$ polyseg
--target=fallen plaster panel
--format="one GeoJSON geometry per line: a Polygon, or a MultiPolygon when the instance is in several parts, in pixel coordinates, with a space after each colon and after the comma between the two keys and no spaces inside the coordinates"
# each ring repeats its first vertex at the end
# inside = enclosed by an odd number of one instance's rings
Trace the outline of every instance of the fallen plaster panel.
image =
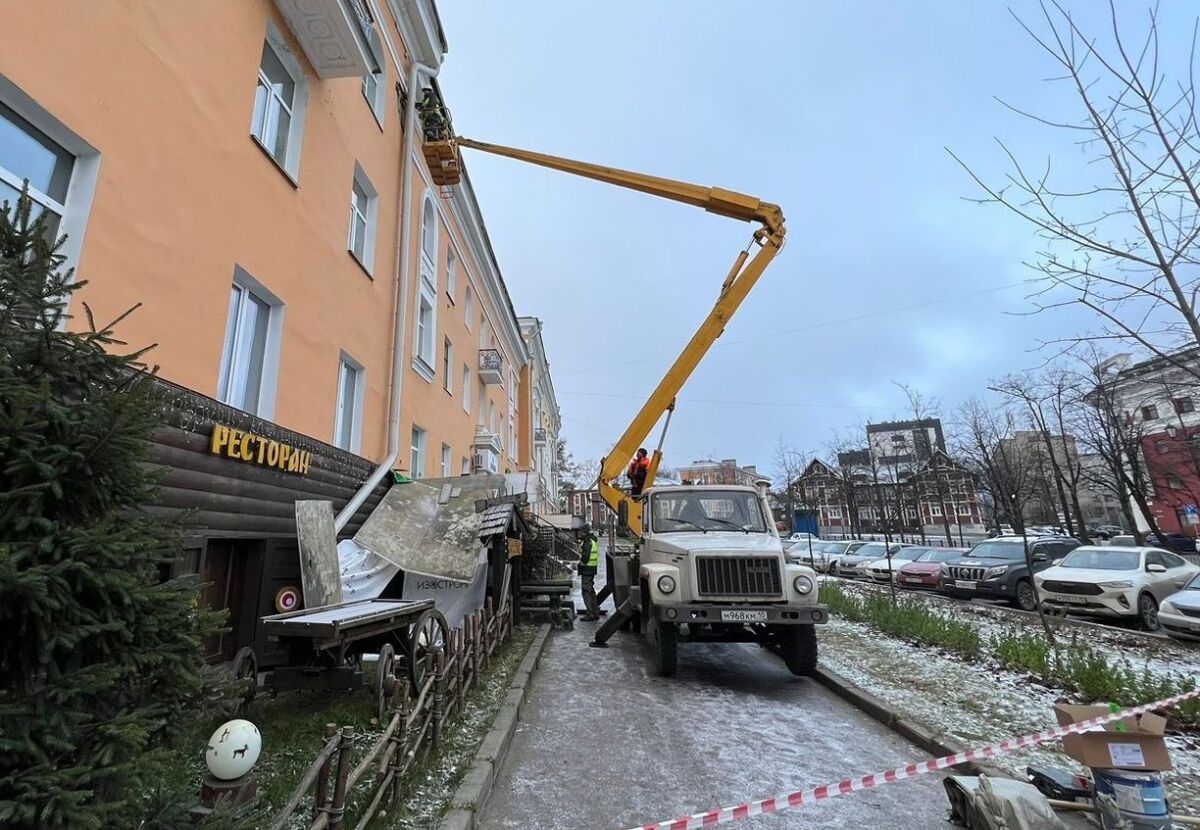
{"type": "Polygon", "coordinates": [[[493,496],[504,489],[504,476],[467,476],[451,479],[429,479],[393,485],[354,538],[357,543],[393,563],[406,572],[470,582],[474,580],[482,546],[479,536],[484,514],[476,512],[475,500],[493,496]],[[450,481],[458,495],[439,505],[444,485],[450,481]]]}
{"type": "Polygon", "coordinates": [[[311,608],[343,602],[342,586],[332,502],[319,500],[297,500],[295,504],[296,523],[304,606],[311,608]]]}

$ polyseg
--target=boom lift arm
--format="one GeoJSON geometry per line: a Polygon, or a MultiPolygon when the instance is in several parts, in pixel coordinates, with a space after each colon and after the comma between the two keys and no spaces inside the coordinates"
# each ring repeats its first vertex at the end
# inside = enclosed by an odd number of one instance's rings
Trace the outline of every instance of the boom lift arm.
{"type": "MultiPolygon", "coordinates": [[[[675,398],[784,243],[786,229],[780,207],[737,192],[691,184],[609,167],[459,137],[439,144],[466,147],[600,181],[698,207],[715,214],[760,224],[746,248],[739,252],[720,289],[715,305],[606,457],[602,461],[598,484],[601,497],[615,513],[626,516],[632,533],[641,536],[642,503],[612,485],[665,412],[669,421],[675,398]]],[[[427,147],[426,158],[457,159],[452,147],[427,147]]],[[[651,486],[662,456],[660,443],[652,459],[645,486],[651,486]]],[[[457,169],[445,172],[457,179],[457,169]]]]}

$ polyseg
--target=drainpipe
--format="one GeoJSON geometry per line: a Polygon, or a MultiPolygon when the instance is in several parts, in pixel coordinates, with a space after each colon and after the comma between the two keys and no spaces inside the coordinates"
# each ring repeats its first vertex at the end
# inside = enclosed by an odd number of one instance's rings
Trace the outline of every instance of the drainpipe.
{"type": "Polygon", "coordinates": [[[395,463],[400,451],[400,409],[402,382],[404,377],[404,348],[407,337],[407,271],[411,250],[412,222],[409,216],[412,188],[412,154],[417,131],[416,106],[421,77],[436,78],[438,68],[415,62],[410,67],[402,156],[402,182],[398,210],[399,244],[395,278],[397,295],[393,326],[394,335],[389,405],[388,448],[386,457],[335,518],[335,532],[340,532],[395,463]]]}

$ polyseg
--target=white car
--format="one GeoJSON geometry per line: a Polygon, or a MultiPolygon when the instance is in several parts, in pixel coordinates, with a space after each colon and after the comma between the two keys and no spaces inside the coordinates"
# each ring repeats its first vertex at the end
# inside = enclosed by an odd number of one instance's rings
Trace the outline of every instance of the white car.
{"type": "Polygon", "coordinates": [[[893,583],[899,584],[900,569],[905,565],[909,564],[919,556],[927,552],[928,548],[918,547],[904,547],[886,557],[878,559],[870,563],[867,567],[868,574],[874,582],[887,584],[890,578],[893,583]],[[891,564],[889,569],[889,558],[891,564]]]}
{"type": "Polygon", "coordinates": [[[1158,630],[1160,603],[1183,588],[1200,572],[1200,566],[1193,565],[1177,555],[1157,548],[1124,546],[1082,546],[1073,550],[1058,564],[1036,574],[1035,579],[1044,606],[1050,610],[1087,615],[1134,618],[1147,630],[1158,630]]]}
{"type": "Polygon", "coordinates": [[[1183,640],[1200,641],[1200,574],[1185,585],[1183,589],[1169,596],[1160,603],[1158,618],[1163,629],[1171,637],[1183,640]]]}
{"type": "Polygon", "coordinates": [[[817,535],[805,532],[794,532],[788,537],[788,541],[806,541],[811,540],[815,543],[822,541],[817,535]]]}

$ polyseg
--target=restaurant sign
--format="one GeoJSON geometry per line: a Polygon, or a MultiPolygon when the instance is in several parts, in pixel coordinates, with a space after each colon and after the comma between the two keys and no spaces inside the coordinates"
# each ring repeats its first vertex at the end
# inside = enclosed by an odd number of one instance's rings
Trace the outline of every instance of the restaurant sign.
{"type": "Polygon", "coordinates": [[[220,424],[214,424],[211,436],[210,449],[211,453],[248,463],[269,467],[292,473],[307,474],[310,468],[312,452],[301,450],[282,442],[260,436],[220,424]]]}

